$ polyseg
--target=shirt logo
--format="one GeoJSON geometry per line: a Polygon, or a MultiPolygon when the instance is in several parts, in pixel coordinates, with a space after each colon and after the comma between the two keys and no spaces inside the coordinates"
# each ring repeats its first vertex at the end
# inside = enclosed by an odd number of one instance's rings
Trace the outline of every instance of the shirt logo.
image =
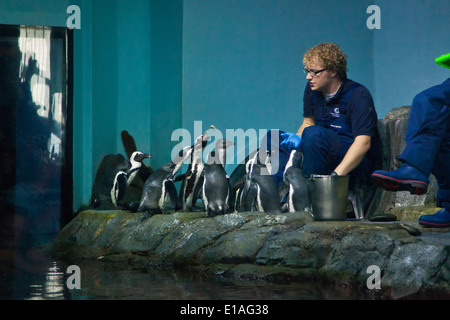
{"type": "Polygon", "coordinates": [[[331,114],[331,116],[335,118],[339,118],[340,116],[340,112],[339,107],[336,107],[331,114]]]}

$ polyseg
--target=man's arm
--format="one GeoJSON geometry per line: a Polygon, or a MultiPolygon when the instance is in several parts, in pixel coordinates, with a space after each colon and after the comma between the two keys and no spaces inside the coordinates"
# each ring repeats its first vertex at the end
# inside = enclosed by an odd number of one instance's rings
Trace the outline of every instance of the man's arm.
{"type": "Polygon", "coordinates": [[[334,171],[339,175],[347,175],[360,164],[369,150],[371,145],[371,136],[365,135],[358,135],[355,139],[353,143],[348,150],[346,154],[341,162],[334,171]]]}
{"type": "Polygon", "coordinates": [[[314,118],[312,117],[305,117],[302,123],[297,132],[297,135],[302,136],[303,130],[307,127],[315,125],[314,118]]]}

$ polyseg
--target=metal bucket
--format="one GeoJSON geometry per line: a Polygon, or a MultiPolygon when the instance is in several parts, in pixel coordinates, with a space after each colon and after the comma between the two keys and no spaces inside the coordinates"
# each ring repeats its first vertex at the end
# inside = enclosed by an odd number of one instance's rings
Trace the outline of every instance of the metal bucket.
{"type": "Polygon", "coordinates": [[[308,181],[310,192],[314,218],[316,221],[337,220],[346,220],[348,194],[349,176],[312,175],[308,181]]]}

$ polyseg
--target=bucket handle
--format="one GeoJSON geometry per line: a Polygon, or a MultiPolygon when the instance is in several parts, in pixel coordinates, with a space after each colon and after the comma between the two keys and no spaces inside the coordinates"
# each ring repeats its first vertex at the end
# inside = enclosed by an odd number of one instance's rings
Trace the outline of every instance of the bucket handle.
{"type": "Polygon", "coordinates": [[[306,182],[308,187],[309,193],[310,195],[314,193],[315,189],[315,184],[313,182],[313,176],[311,175],[310,177],[306,179],[306,182]]]}

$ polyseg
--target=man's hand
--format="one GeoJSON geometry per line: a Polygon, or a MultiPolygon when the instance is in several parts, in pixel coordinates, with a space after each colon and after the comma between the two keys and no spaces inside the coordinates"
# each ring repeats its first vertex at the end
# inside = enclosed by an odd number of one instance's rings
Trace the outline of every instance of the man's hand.
{"type": "Polygon", "coordinates": [[[282,133],[281,136],[282,139],[284,139],[280,144],[280,146],[283,146],[289,149],[290,150],[298,149],[298,148],[300,145],[301,141],[301,137],[298,135],[294,133],[282,133]]]}

